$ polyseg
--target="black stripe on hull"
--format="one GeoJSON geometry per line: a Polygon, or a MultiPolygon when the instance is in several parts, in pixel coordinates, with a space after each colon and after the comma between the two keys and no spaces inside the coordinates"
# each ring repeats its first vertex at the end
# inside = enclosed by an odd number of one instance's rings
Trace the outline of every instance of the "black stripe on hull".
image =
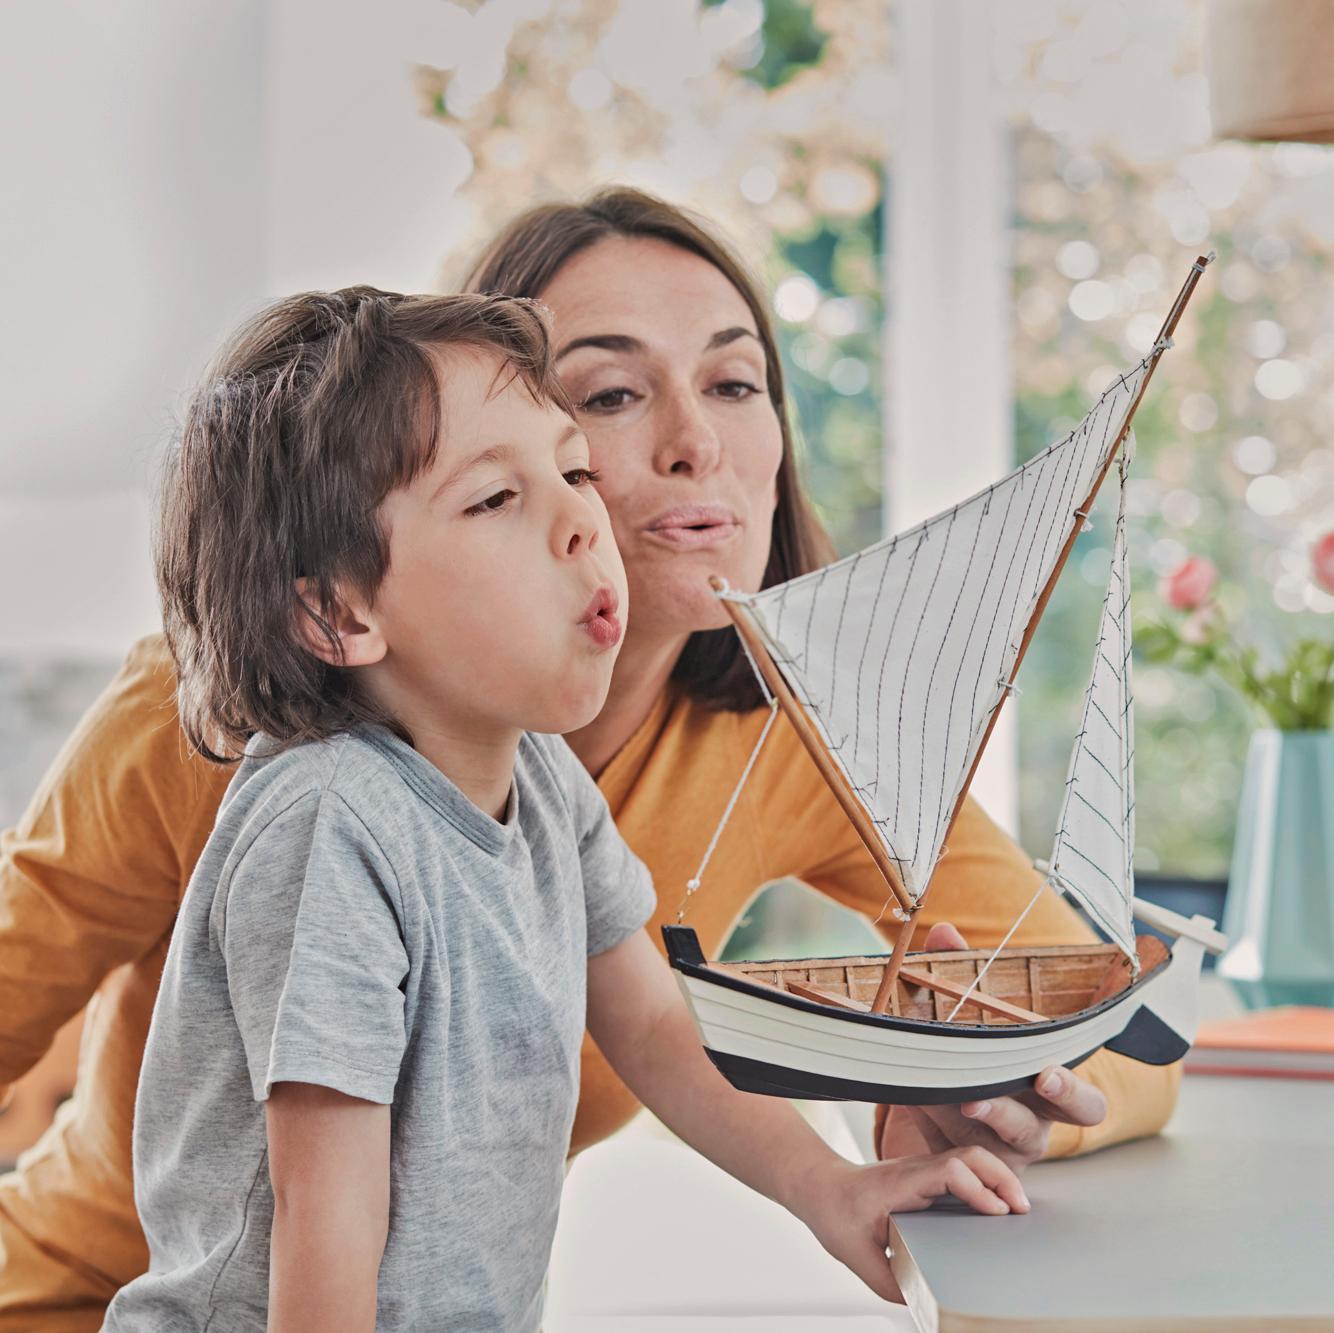
{"type": "Polygon", "coordinates": [[[1146,1006],[1141,1006],[1132,1017],[1122,1032],[1105,1043],[1107,1049],[1140,1062],[1158,1066],[1171,1064],[1183,1058],[1191,1045],[1166,1022],[1146,1006]]]}
{"type": "MultiPolygon", "coordinates": [[[[725,1054],[705,1047],[710,1059],[734,1087],[750,1093],[794,1099],[920,1105],[944,1105],[1024,1092],[1032,1089],[1036,1075],[994,1083],[950,1088],[907,1086],[866,1082],[807,1072],[732,1054],[725,1054]]],[[[1074,1068],[1093,1054],[1092,1050],[1066,1063],[1066,1068],[1074,1068]]]]}

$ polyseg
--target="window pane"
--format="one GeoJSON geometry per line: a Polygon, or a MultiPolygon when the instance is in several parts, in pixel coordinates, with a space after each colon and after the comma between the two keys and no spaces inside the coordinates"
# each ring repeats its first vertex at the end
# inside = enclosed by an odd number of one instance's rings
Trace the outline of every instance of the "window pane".
{"type": "MultiPolygon", "coordinates": [[[[1139,447],[1129,500],[1137,623],[1165,616],[1156,581],[1191,554],[1207,555],[1221,570],[1221,603],[1240,636],[1276,656],[1295,637],[1334,634],[1333,603],[1310,579],[1310,546],[1334,517],[1334,316],[1330,280],[1334,250],[1334,150],[1301,145],[1255,145],[1211,139],[1202,62],[1202,6],[1194,4],[1043,3],[994,7],[996,64],[1013,122],[1013,267],[1016,437],[1020,457],[1028,457],[1077,422],[1114,372],[1145,354],[1196,254],[1217,251],[1136,419],[1139,447]]],[[[1225,875],[1246,735],[1261,720],[1215,679],[1136,662],[1139,868],[1208,877],[1225,875]]],[[[1023,840],[1037,849],[1050,839],[1089,662],[1110,542],[1111,520],[1097,516],[1094,531],[1081,538],[1024,667],[1020,706],[1023,840]]]]}

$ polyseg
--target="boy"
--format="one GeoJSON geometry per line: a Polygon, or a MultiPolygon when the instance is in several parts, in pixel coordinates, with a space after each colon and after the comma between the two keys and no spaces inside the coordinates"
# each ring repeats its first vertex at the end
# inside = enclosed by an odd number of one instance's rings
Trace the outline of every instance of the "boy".
{"type": "Polygon", "coordinates": [[[654,903],[646,872],[619,839],[593,782],[558,738],[594,718],[606,696],[626,602],[625,578],[579,431],[552,370],[544,325],[531,304],[492,297],[403,297],[360,288],[291,298],[258,317],[222,354],[193,403],[167,480],[157,562],[186,733],[207,754],[245,752],[181,908],[145,1055],[135,1126],[136,1195],[152,1254],[150,1271],[121,1291],[108,1310],[107,1329],[535,1330],[559,1198],[585,1019],[619,1074],[672,1127],[734,1174],[787,1205],[877,1291],[893,1292],[885,1251],[885,1214],[951,1190],[988,1213],[1028,1207],[1015,1178],[996,1158],[974,1151],[857,1168],[834,1156],[787,1105],[734,1092],[708,1064],[667,970],[641,929],[654,903]]]}

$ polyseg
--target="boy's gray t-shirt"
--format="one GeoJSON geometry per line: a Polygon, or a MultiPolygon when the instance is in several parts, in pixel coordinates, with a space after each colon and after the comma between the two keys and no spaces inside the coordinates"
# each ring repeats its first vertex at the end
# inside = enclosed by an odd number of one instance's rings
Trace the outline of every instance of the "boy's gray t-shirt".
{"type": "Polygon", "coordinates": [[[277,1081],[304,1081],[392,1107],[390,1233],[378,1275],[378,1330],[536,1330],[577,1095],[585,1009],[586,958],[618,943],[643,925],[655,904],[648,872],[624,844],[593,781],[559,738],[527,735],[520,743],[505,824],[489,818],[414,750],[383,729],[372,728],[277,753],[257,737],[234,778],[182,903],[146,1048],[134,1129],[136,1199],[152,1254],[150,1270],[118,1293],[108,1312],[106,1329],[230,1332],[265,1329],[273,1199],[266,1155],[265,1101],[277,1081]]]}

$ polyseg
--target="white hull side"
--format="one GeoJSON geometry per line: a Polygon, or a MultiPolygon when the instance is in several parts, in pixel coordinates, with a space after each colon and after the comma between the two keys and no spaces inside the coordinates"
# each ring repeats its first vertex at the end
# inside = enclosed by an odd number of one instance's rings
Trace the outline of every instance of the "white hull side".
{"type": "MultiPolygon", "coordinates": [[[[1195,1036],[1197,984],[1202,951],[1196,940],[1175,940],[1171,956],[1155,973],[1116,1002],[1054,1026],[1036,1025],[1032,1032],[1002,1026],[986,1029],[929,1025],[928,1030],[913,1031],[901,1019],[865,1023],[820,1006],[800,1008],[764,996],[759,989],[738,989],[678,970],[678,979],[706,1048],[731,1080],[743,1085],[733,1074],[751,1066],[791,1073],[792,1078],[756,1078],[751,1090],[849,1099],[916,1092],[919,1100],[951,1100],[949,1093],[975,1095],[1030,1080],[1047,1066],[1075,1064],[1103,1045],[1117,1041],[1145,1010],[1153,1019],[1138,1021],[1140,1031],[1149,1026],[1183,1048],[1167,1058],[1178,1058],[1195,1036]],[[859,1085],[854,1097],[839,1085],[859,1085]]],[[[1133,1057],[1154,1059],[1127,1048],[1133,1057]]]]}

